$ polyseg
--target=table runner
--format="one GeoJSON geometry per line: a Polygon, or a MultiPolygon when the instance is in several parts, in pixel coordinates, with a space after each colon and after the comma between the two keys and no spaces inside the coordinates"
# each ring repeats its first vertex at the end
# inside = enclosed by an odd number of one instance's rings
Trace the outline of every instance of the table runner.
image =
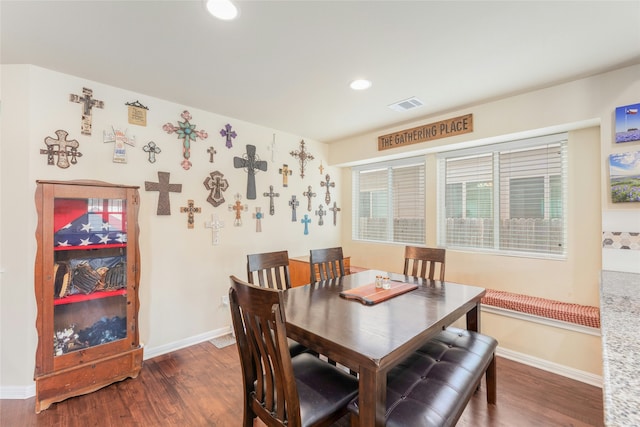
{"type": "Polygon", "coordinates": [[[391,282],[391,288],[389,289],[376,288],[375,283],[372,283],[348,290],[340,292],[340,296],[349,299],[357,300],[366,305],[373,305],[399,295],[416,289],[419,285],[407,283],[391,282]]]}

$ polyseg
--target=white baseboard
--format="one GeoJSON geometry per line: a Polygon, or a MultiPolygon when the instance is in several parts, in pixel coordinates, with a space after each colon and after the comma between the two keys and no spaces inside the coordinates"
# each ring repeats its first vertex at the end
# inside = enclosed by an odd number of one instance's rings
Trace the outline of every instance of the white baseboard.
{"type": "Polygon", "coordinates": [[[0,387],[0,399],[27,399],[35,396],[35,381],[32,385],[24,386],[4,386],[0,387]]]}

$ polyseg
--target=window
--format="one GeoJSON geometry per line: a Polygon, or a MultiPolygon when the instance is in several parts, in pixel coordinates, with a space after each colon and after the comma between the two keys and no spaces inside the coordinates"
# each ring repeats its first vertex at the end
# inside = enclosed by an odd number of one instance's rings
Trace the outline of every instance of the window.
{"type": "Polygon", "coordinates": [[[424,244],[426,239],[425,232],[425,167],[423,158],[414,158],[357,167],[353,169],[353,240],[359,240],[402,243],[407,244],[424,244]]]}
{"type": "Polygon", "coordinates": [[[443,153],[439,155],[439,228],[438,244],[445,247],[453,247],[549,255],[566,255],[565,199],[566,189],[566,134],[562,134],[443,153]]]}

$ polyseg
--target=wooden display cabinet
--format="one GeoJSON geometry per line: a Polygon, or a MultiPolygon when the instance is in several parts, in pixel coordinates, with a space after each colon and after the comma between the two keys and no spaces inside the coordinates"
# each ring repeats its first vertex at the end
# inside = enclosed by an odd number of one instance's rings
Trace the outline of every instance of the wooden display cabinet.
{"type": "MultiPolygon", "coordinates": [[[[309,256],[303,256],[290,258],[289,259],[290,279],[292,287],[295,287],[309,284],[310,276],[310,265],[309,256]]],[[[345,270],[345,274],[349,274],[365,270],[367,269],[350,265],[350,257],[343,257],[345,270]]],[[[316,265],[316,280],[320,280],[318,271],[316,265]]]]}
{"type": "Polygon", "coordinates": [[[34,282],[37,307],[36,325],[38,337],[34,378],[36,383],[36,413],[48,408],[51,404],[75,396],[91,392],[115,382],[139,375],[142,366],[143,349],[139,342],[138,319],[138,291],[140,272],[138,237],[139,231],[137,219],[139,207],[138,187],[114,185],[96,181],[38,181],[35,199],[38,216],[36,235],[37,241],[34,282]]]}

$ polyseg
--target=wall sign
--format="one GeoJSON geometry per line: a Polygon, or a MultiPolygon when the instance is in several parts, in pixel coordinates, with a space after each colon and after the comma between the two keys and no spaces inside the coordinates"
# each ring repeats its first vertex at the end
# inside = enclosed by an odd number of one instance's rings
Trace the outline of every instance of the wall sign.
{"type": "Polygon", "coordinates": [[[473,132],[473,114],[465,115],[425,125],[378,137],[378,151],[443,138],[473,132]]]}

